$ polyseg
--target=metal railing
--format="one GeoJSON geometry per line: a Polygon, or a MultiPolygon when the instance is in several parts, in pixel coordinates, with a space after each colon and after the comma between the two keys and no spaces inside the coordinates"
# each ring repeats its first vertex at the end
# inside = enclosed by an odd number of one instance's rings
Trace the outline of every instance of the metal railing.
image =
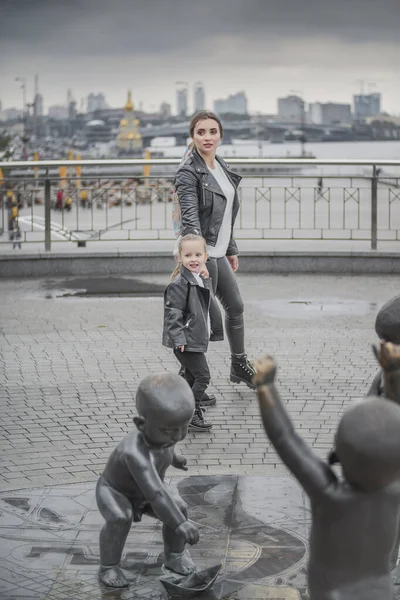
{"type": "MultiPolygon", "coordinates": [[[[172,189],[174,172],[180,161],[176,159],[109,159],[103,160],[24,161],[0,162],[4,177],[0,182],[0,245],[16,241],[16,231],[20,243],[44,244],[45,250],[50,251],[53,243],[69,241],[83,245],[99,240],[106,241],[173,239],[172,220],[172,189]],[[152,175],[143,176],[143,168],[151,169],[152,175]],[[59,167],[69,168],[61,177],[59,167]]],[[[233,158],[226,162],[244,176],[239,191],[241,206],[234,233],[238,239],[368,240],[375,250],[379,241],[400,239],[400,160],[318,160],[306,158],[245,159],[233,158]]]]}

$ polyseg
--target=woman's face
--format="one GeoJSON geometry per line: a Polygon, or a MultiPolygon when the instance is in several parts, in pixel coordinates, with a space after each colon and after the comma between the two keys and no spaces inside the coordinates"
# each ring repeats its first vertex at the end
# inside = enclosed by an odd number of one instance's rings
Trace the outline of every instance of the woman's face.
{"type": "Polygon", "coordinates": [[[207,118],[196,123],[193,136],[193,140],[198,151],[202,154],[215,154],[216,150],[220,143],[221,139],[220,131],[218,123],[213,119],[207,118]]]}

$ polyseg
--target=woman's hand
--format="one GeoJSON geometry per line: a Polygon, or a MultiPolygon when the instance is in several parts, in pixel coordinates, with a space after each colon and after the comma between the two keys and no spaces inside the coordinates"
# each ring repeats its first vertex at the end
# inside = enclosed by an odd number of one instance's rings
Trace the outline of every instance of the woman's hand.
{"type": "Polygon", "coordinates": [[[178,346],[177,349],[178,350],[182,351],[180,352],[184,352],[184,350],[185,346],[183,344],[182,346],[178,346]]]}
{"type": "Polygon", "coordinates": [[[227,258],[230,264],[233,271],[234,272],[236,272],[238,270],[239,266],[238,256],[236,255],[230,255],[232,256],[227,256],[227,258]]]}

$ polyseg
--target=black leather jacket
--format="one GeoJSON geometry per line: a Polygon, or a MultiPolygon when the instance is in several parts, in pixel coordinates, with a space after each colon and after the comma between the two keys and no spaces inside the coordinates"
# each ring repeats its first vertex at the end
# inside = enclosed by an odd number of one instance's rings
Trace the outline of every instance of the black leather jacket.
{"type": "MultiPolygon", "coordinates": [[[[179,198],[181,210],[182,227],[181,234],[186,235],[192,233],[202,235],[210,246],[215,246],[217,241],[219,231],[222,223],[227,201],[219,185],[210,172],[201,156],[195,149],[178,170],[175,177],[175,188],[179,198]]],[[[237,188],[241,180],[240,176],[230,170],[227,164],[216,155],[216,159],[222,167],[226,175],[234,187],[235,193],[232,210],[232,232],[226,255],[238,255],[237,245],[233,237],[233,228],[239,208],[239,202],[237,188]]]]}
{"type": "Polygon", "coordinates": [[[221,315],[212,291],[211,279],[203,279],[205,288],[200,286],[189,270],[182,266],[179,275],[169,284],[164,293],[164,324],[162,340],[162,345],[173,348],[184,345],[186,351],[197,352],[206,352],[209,340],[214,341],[223,341],[223,328],[221,315]],[[209,337],[207,314],[210,313],[211,325],[211,336],[209,337]],[[212,303],[212,310],[209,309],[212,303]]]}

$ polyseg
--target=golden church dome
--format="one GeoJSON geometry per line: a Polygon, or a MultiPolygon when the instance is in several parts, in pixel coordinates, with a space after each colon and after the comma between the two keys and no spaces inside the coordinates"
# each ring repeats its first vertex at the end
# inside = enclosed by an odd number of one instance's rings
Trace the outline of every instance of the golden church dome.
{"type": "Polygon", "coordinates": [[[125,110],[128,111],[132,111],[134,110],[134,106],[131,97],[131,91],[128,91],[128,98],[125,106],[125,110]]]}
{"type": "Polygon", "coordinates": [[[120,124],[121,127],[126,127],[127,125],[127,120],[125,119],[121,119],[120,124]]]}

